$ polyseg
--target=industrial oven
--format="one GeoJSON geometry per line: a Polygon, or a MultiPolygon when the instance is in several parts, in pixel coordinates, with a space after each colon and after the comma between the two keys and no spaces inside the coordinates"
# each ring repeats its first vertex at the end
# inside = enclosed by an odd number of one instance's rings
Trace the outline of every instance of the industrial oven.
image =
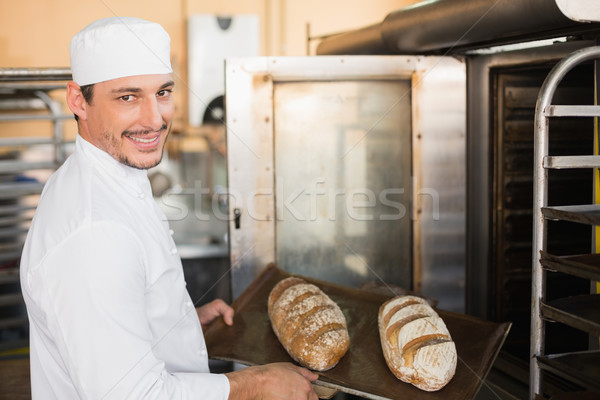
{"type": "MultiPolygon", "coordinates": [[[[496,397],[523,398],[528,394],[530,346],[534,112],[540,87],[555,63],[577,50],[595,45],[600,37],[600,10],[589,1],[571,2],[556,0],[509,1],[476,0],[424,2],[389,14],[382,23],[321,39],[316,57],[228,59],[226,67],[226,96],[231,258],[233,295],[238,296],[271,261],[287,271],[357,288],[369,282],[411,290],[439,300],[439,307],[498,322],[512,321],[512,327],[492,371],[497,382],[485,385],[496,397]]],[[[594,152],[594,120],[556,121],[550,148],[557,154],[590,154],[594,152]]],[[[593,200],[592,170],[553,170],[550,203],[581,204],[593,200]]],[[[558,102],[594,104],[598,74],[593,60],[570,71],[557,93],[558,102]]],[[[548,247],[556,254],[585,253],[594,247],[591,228],[555,222],[548,247]]],[[[597,348],[597,338],[560,324],[549,324],[546,345],[550,353],[597,348]]],[[[558,297],[594,292],[588,281],[557,274],[548,279],[549,292],[558,297]]],[[[547,394],[579,389],[551,373],[545,383],[547,394]]]]}

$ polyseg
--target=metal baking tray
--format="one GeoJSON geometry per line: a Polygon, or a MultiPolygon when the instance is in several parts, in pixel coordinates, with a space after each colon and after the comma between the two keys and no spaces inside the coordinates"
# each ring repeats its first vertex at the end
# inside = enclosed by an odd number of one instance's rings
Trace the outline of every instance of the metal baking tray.
{"type": "MultiPolygon", "coordinates": [[[[318,385],[374,400],[389,399],[471,399],[475,397],[492,365],[510,329],[510,323],[494,323],[469,316],[442,310],[436,310],[444,320],[456,344],[458,360],[455,376],[443,389],[435,392],[426,392],[397,379],[388,368],[381,351],[377,321],[378,311],[381,304],[391,297],[358,289],[348,288],[306,277],[301,277],[318,286],[338,304],[346,316],[351,343],[347,353],[333,369],[319,373],[318,385]]],[[[219,319],[205,329],[205,337],[210,359],[231,361],[250,366],[284,361],[293,362],[273,332],[267,312],[267,298],[274,285],[279,281],[291,275],[271,263],[232,304],[236,312],[233,326],[227,326],[219,319]]]]}

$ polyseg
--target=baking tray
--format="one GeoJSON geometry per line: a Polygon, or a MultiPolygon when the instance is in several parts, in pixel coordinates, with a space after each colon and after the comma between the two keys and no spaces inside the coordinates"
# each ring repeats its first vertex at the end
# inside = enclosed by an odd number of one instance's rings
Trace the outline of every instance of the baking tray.
{"type": "MultiPolygon", "coordinates": [[[[435,392],[426,392],[397,379],[388,368],[383,356],[380,344],[377,321],[379,306],[391,296],[341,286],[302,276],[305,280],[315,284],[340,306],[346,318],[351,342],[348,352],[333,369],[319,373],[318,385],[370,399],[429,399],[473,399],[478,392],[510,329],[510,323],[494,323],[466,315],[440,310],[436,310],[444,320],[456,344],[458,359],[455,377],[442,389],[435,392]]],[[[227,326],[219,319],[205,329],[205,337],[210,359],[231,361],[250,366],[284,361],[293,362],[273,332],[267,312],[267,298],[274,285],[279,281],[291,275],[271,263],[232,304],[236,312],[233,326],[227,326]]]]}

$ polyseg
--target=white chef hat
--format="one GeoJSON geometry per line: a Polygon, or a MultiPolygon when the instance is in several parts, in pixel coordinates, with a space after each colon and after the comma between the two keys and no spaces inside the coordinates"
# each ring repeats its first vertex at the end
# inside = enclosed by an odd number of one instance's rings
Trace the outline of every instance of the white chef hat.
{"type": "Polygon", "coordinates": [[[70,48],[71,70],[74,82],[81,86],[128,76],[171,73],[170,54],[170,38],[168,34],[159,24],[132,17],[110,17],[98,20],[87,26],[74,36],[71,41],[70,48]]]}

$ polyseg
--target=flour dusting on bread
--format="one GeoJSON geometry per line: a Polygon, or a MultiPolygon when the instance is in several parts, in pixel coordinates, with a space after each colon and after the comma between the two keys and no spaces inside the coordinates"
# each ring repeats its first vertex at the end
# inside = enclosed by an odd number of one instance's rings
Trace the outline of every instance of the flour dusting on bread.
{"type": "Polygon", "coordinates": [[[378,318],[378,324],[383,354],[389,368],[396,377],[405,382],[410,383],[425,391],[435,391],[441,389],[451,380],[455,373],[457,361],[456,347],[444,322],[425,300],[415,296],[399,296],[388,301],[380,307],[378,318]]]}
{"type": "Polygon", "coordinates": [[[347,351],[350,342],[345,317],[338,305],[316,286],[296,277],[290,277],[279,282],[271,291],[268,301],[268,312],[273,330],[281,343],[291,357],[302,365],[311,369],[319,371],[327,370],[335,366],[347,351]]]}

